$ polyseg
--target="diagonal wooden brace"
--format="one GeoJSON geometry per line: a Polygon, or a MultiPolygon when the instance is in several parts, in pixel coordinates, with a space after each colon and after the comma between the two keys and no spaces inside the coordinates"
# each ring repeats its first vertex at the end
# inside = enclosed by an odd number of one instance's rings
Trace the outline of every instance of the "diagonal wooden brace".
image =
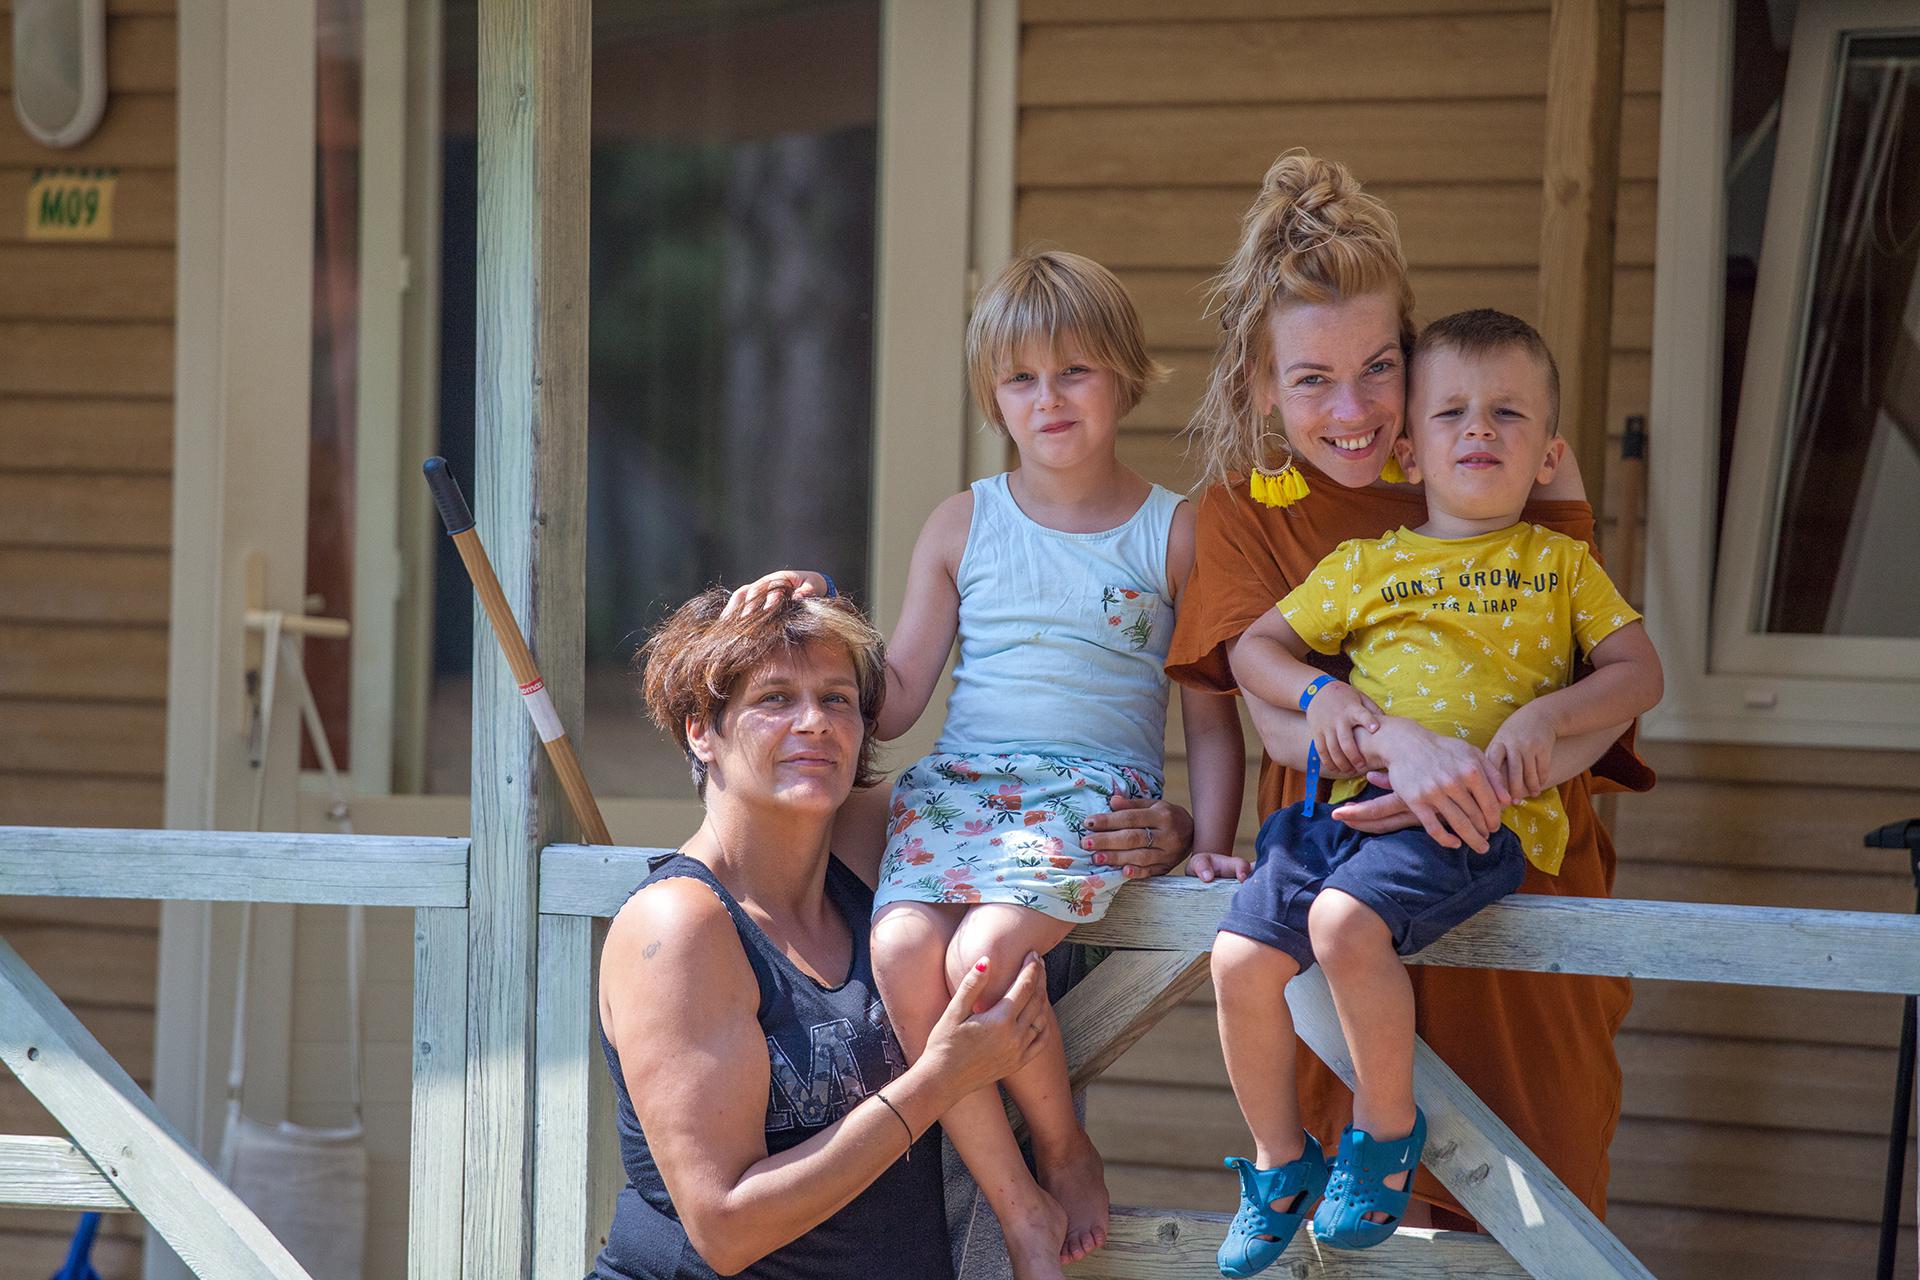
{"type": "Polygon", "coordinates": [[[1208,952],[1120,952],[1108,956],[1058,1002],[1056,1009],[1066,1047],[1071,1086],[1076,1091],[1088,1085],[1208,977],[1208,952]]]}
{"type": "Polygon", "coordinates": [[[312,1280],[231,1189],[225,1186],[131,1079],[9,945],[0,940],[0,1056],[108,1180],[198,1275],[231,1280],[312,1280]]]}
{"type": "MultiPolygon", "coordinates": [[[[1530,1275],[1545,1280],[1601,1280],[1611,1277],[1652,1280],[1652,1275],[1423,1041],[1415,1041],[1414,1092],[1429,1124],[1425,1164],[1530,1275]]],[[[1298,1035],[1351,1087],[1354,1070],[1323,972],[1317,967],[1292,980],[1286,991],[1298,1035]]]]}

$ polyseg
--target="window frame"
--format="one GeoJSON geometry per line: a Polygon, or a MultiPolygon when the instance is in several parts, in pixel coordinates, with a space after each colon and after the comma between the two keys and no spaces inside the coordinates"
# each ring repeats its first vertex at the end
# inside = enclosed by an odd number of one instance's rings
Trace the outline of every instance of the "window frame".
{"type": "Polygon", "coordinates": [[[1724,300],[1725,200],[1733,14],[1731,0],[1671,7],[1666,17],[1651,403],[1659,465],[1650,468],[1648,624],[1668,671],[1666,701],[1643,721],[1653,738],[1904,749],[1920,748],[1920,641],[1891,638],[1767,634],[1754,631],[1755,604],[1767,574],[1776,465],[1786,429],[1781,410],[1794,386],[1817,198],[1826,171],[1831,104],[1842,34],[1896,25],[1896,0],[1808,1],[1796,18],[1743,386],[1740,431],[1716,563],[1716,493],[1724,300]],[[1886,673],[1905,669],[1916,674],[1904,681],[1886,673]],[[1814,46],[1826,51],[1816,59],[1800,51],[1814,46]]]}

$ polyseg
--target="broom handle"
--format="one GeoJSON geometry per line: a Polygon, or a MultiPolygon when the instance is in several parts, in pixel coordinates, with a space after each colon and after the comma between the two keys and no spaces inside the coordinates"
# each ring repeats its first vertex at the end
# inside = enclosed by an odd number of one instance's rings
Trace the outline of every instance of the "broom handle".
{"type": "Polygon", "coordinates": [[[613,842],[571,744],[546,691],[544,682],[501,588],[475,526],[468,504],[443,457],[428,458],[423,468],[441,518],[458,551],[538,733],[587,843],[611,846],[613,842]]]}

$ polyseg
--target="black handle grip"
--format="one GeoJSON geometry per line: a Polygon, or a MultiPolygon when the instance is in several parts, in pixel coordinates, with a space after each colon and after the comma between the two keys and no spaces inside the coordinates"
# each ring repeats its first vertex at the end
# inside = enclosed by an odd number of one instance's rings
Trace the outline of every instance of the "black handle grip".
{"type": "Polygon", "coordinates": [[[435,456],[424,461],[423,471],[448,534],[455,535],[473,528],[476,522],[457,482],[443,457],[435,456]]]}

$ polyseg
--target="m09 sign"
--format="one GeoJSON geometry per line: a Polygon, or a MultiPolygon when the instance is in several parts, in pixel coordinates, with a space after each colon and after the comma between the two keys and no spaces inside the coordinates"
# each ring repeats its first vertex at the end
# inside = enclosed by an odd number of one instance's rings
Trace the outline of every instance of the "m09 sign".
{"type": "Polygon", "coordinates": [[[111,240],[113,236],[113,203],[118,174],[111,170],[39,170],[26,190],[25,235],[29,240],[111,240]]]}

